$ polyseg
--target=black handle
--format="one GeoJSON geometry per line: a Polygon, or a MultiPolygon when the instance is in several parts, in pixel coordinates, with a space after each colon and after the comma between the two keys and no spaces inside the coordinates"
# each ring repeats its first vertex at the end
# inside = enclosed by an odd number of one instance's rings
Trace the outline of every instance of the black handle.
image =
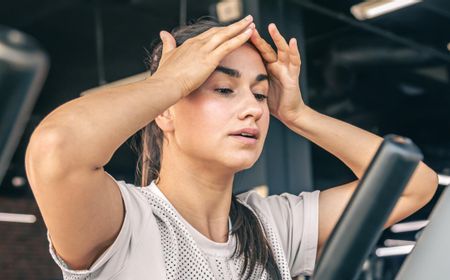
{"type": "Polygon", "coordinates": [[[337,224],[325,245],[313,276],[313,280],[351,280],[356,278],[360,271],[363,263],[383,231],[383,227],[396,203],[417,166],[423,157],[419,149],[407,138],[391,134],[384,137],[383,141],[362,178],[337,224]]]}

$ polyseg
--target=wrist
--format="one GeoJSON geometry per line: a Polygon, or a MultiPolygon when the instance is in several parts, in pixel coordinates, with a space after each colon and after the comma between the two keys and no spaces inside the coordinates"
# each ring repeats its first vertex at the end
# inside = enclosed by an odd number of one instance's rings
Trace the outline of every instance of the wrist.
{"type": "Polygon", "coordinates": [[[175,100],[177,101],[184,97],[185,95],[182,90],[182,87],[178,86],[178,84],[171,79],[164,78],[159,76],[155,74],[145,79],[144,81],[146,84],[150,84],[152,88],[157,89],[162,89],[166,95],[170,96],[171,97],[175,100]]]}
{"type": "Polygon", "coordinates": [[[291,113],[289,117],[288,117],[281,121],[288,127],[291,128],[294,126],[300,128],[305,122],[309,114],[311,114],[314,110],[310,107],[305,104],[300,104],[297,109],[291,113]]]}

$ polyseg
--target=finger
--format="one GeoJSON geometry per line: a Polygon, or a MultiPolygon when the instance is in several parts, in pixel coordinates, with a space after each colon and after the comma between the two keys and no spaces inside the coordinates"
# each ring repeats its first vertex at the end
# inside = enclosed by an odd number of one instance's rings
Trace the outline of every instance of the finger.
{"type": "Polygon", "coordinates": [[[163,30],[163,31],[160,32],[160,37],[162,41],[163,45],[162,51],[162,55],[166,54],[167,53],[176,48],[176,42],[174,38],[170,33],[163,30]]]}
{"type": "Polygon", "coordinates": [[[217,32],[219,32],[217,31],[226,27],[216,26],[214,26],[201,33],[195,37],[193,38],[196,38],[200,40],[210,37],[213,34],[217,32]]]}
{"type": "Polygon", "coordinates": [[[249,26],[246,30],[238,35],[222,44],[218,47],[212,52],[213,56],[217,58],[218,60],[219,61],[228,54],[234,50],[238,48],[248,41],[254,30],[254,26],[249,26]]]}
{"type": "MultiPolygon", "coordinates": [[[[203,39],[211,37],[213,35],[221,30],[225,29],[226,28],[233,27],[239,24],[240,23],[245,27],[249,25],[249,24],[253,22],[253,17],[250,15],[248,15],[248,16],[234,23],[227,26],[219,27],[213,27],[205,31],[197,36],[198,39],[203,39]]],[[[243,29],[242,27],[241,31],[243,29]]]]}
{"type": "Polygon", "coordinates": [[[249,27],[254,28],[253,17],[250,15],[239,21],[229,25],[223,28],[217,29],[216,32],[209,34],[209,36],[204,38],[206,42],[205,47],[209,50],[213,50],[215,49],[228,40],[229,40],[241,33],[249,27]]]}
{"type": "Polygon", "coordinates": [[[289,42],[289,59],[291,64],[297,67],[300,67],[301,63],[301,59],[300,54],[298,47],[297,41],[295,38],[291,38],[291,39],[289,42]]]}
{"type": "Polygon", "coordinates": [[[277,61],[277,55],[275,51],[259,34],[259,33],[255,27],[253,34],[250,38],[250,39],[253,44],[258,50],[263,58],[267,63],[272,63],[277,61]]]}
{"type": "Polygon", "coordinates": [[[288,55],[289,50],[289,46],[283,36],[282,36],[274,23],[270,23],[268,27],[269,34],[270,34],[277,48],[278,54],[278,59],[283,62],[286,62],[289,58],[289,53],[288,55]]]}

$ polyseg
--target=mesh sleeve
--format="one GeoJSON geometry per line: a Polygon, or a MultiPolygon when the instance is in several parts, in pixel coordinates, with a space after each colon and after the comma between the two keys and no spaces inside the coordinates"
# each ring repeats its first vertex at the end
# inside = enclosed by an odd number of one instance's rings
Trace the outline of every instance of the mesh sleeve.
{"type": "Polygon", "coordinates": [[[292,278],[301,275],[312,275],[314,268],[316,259],[318,240],[318,215],[319,191],[309,192],[303,192],[297,195],[286,193],[279,195],[274,195],[264,198],[253,191],[240,195],[248,205],[259,209],[262,214],[264,214],[277,230],[289,267],[292,278]]]}

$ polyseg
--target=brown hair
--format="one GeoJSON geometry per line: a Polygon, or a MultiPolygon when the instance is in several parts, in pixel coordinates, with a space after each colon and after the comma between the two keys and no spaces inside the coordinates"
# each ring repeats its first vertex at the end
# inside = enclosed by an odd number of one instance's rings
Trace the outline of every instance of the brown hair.
{"type": "MultiPolygon", "coordinates": [[[[239,257],[244,254],[244,264],[241,272],[241,276],[246,275],[245,279],[249,278],[257,263],[261,264],[265,269],[272,279],[281,279],[281,275],[278,267],[275,262],[272,250],[265,236],[262,228],[255,214],[248,208],[239,202],[234,194],[232,200],[230,211],[230,217],[232,224],[231,234],[235,235],[238,241],[235,249],[233,255],[239,257]]],[[[142,187],[149,185],[152,180],[156,180],[159,176],[161,164],[160,160],[162,155],[163,133],[154,120],[140,130],[140,144],[134,144],[133,148],[139,155],[136,173],[136,177],[142,187]]],[[[213,27],[219,27],[224,25],[209,17],[202,17],[195,21],[187,23],[189,24],[175,29],[170,32],[176,41],[177,47],[187,40],[213,27]]],[[[162,53],[162,42],[158,39],[152,43],[152,50],[148,54],[146,61],[151,75],[157,70],[162,53]]]]}

